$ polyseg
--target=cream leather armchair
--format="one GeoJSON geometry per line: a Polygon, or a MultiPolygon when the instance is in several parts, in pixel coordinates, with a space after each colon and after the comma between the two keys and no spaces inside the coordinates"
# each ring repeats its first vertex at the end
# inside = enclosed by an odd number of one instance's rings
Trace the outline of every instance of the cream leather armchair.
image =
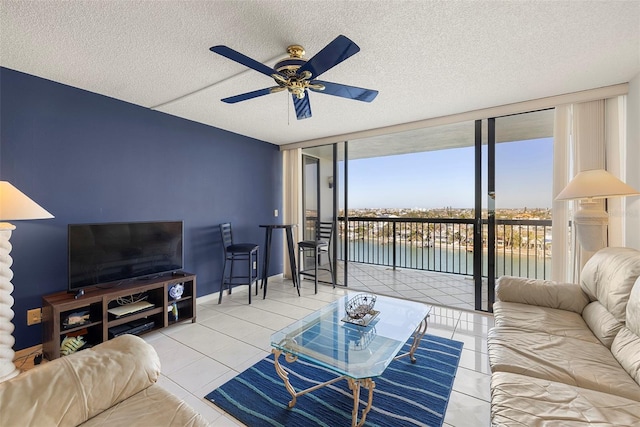
{"type": "Polygon", "coordinates": [[[208,426],[207,422],[183,401],[156,384],[160,374],[160,361],[153,347],[137,336],[124,335],[93,347],[36,367],[0,384],[0,426],[6,427],[21,426],[36,426],[40,427],[55,426],[208,426]]]}

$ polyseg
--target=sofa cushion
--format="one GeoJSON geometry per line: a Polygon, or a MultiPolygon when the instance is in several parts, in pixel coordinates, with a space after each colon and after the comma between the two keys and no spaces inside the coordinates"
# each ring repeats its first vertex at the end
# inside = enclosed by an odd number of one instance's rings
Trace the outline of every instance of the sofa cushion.
{"type": "Polygon", "coordinates": [[[626,371],[636,382],[640,384],[640,337],[624,326],[614,340],[611,350],[615,358],[626,371]]]}
{"type": "Polygon", "coordinates": [[[9,380],[0,383],[0,426],[75,426],[88,419],[83,394],[78,392],[78,380],[63,359],[57,359],[51,362],[40,365],[9,380]]]}
{"type": "Polygon", "coordinates": [[[156,427],[165,426],[197,427],[210,425],[205,419],[184,402],[158,385],[154,384],[92,418],[81,425],[85,427],[138,426],[152,426],[156,427]]]}
{"type": "Polygon", "coordinates": [[[626,313],[626,325],[632,332],[638,336],[640,336],[640,276],[636,281],[630,295],[626,313]]]}
{"type": "Polygon", "coordinates": [[[589,301],[588,297],[577,284],[565,283],[535,279],[531,279],[509,276],[501,276],[496,283],[496,297],[498,301],[512,302],[552,308],[570,311],[580,314],[589,301]]]}
{"type": "Polygon", "coordinates": [[[593,343],[582,340],[539,332],[522,330],[510,327],[492,328],[489,334],[488,341],[489,359],[492,372],[509,372],[563,383],[625,397],[640,402],[640,387],[625,371],[607,348],[599,343],[593,343]]]}
{"type": "Polygon", "coordinates": [[[614,356],[628,373],[636,382],[640,384],[640,277],[633,287],[627,307],[627,326],[623,327],[615,338],[611,350],[614,356]]]}
{"type": "Polygon", "coordinates": [[[619,322],[624,323],[627,302],[633,285],[640,275],[640,251],[629,248],[604,248],[593,255],[585,265],[581,273],[581,287],[588,294],[591,301],[598,300],[613,316],[619,322]]]}
{"type": "Polygon", "coordinates": [[[511,373],[497,372],[491,376],[491,408],[492,426],[498,427],[507,426],[584,426],[582,427],[597,425],[635,426],[640,424],[640,406],[638,402],[609,394],[542,379],[534,378],[511,373]]]}
{"type": "Polygon", "coordinates": [[[495,324],[496,327],[513,327],[525,330],[545,332],[550,334],[575,338],[584,340],[589,342],[598,343],[599,341],[589,328],[581,316],[576,312],[532,305],[498,301],[493,305],[495,324]]]}
{"type": "Polygon", "coordinates": [[[612,314],[598,301],[593,301],[584,308],[582,315],[585,322],[593,333],[607,348],[611,348],[612,343],[619,330],[623,327],[623,324],[614,318],[612,314]]]}
{"type": "Polygon", "coordinates": [[[0,384],[0,426],[28,425],[41,426],[51,425],[62,426],[76,426],[155,383],[160,373],[160,363],[156,351],[141,338],[131,335],[124,335],[89,349],[80,351],[39,366],[0,384]]]}
{"type": "Polygon", "coordinates": [[[87,419],[124,400],[155,383],[158,379],[160,372],[160,363],[159,358],[153,347],[137,336],[127,334],[99,345],[101,351],[82,351],[77,354],[79,358],[62,358],[70,367],[79,382],[80,388],[85,397],[87,412],[87,419]]]}

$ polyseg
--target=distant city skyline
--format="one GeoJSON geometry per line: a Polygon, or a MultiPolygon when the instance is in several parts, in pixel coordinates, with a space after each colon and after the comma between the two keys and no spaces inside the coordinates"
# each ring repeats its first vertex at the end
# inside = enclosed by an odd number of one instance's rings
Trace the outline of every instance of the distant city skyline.
{"type": "MultiPolygon", "coordinates": [[[[460,208],[472,208],[474,204],[474,146],[454,149],[353,160],[349,160],[349,207],[354,209],[373,208],[406,208],[433,209],[445,207],[460,208]]],[[[496,208],[514,209],[519,208],[550,208],[552,204],[552,194],[553,138],[538,139],[496,144],[496,208]]],[[[483,177],[483,188],[486,195],[486,177],[483,177]]],[[[486,196],[483,196],[483,207],[486,207],[486,196]]],[[[486,154],[483,152],[483,160],[486,165],[486,154]]]]}

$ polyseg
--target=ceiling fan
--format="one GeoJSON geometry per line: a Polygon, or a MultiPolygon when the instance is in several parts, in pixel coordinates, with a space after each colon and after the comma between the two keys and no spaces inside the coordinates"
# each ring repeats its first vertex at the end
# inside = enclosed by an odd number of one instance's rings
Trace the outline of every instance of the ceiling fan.
{"type": "Polygon", "coordinates": [[[305,52],[303,47],[299,45],[288,46],[287,51],[289,57],[281,60],[272,68],[226,46],[221,45],[210,47],[211,51],[223,56],[273,78],[277,86],[257,90],[222,99],[221,101],[231,104],[266,95],[286,90],[291,93],[296,114],[298,120],[312,117],[308,94],[308,90],[315,92],[366,102],[373,102],[379,91],[318,80],[316,80],[320,75],[360,51],[359,47],[344,35],[340,35],[309,60],[303,58],[305,52]]]}

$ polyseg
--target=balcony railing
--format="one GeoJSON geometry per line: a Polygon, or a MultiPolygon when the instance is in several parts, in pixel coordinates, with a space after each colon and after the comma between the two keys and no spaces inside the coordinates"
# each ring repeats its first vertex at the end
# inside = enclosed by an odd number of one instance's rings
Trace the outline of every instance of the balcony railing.
{"type": "MultiPolygon", "coordinates": [[[[473,243],[474,219],[446,219],[350,217],[347,225],[342,216],[338,222],[338,233],[341,243],[338,247],[338,258],[344,260],[344,243],[346,238],[349,245],[349,261],[354,262],[380,265],[395,268],[405,268],[466,275],[473,275],[473,243]]],[[[495,270],[496,276],[509,275],[532,278],[548,279],[550,275],[551,258],[551,220],[504,220],[496,219],[495,270]]],[[[485,219],[482,232],[483,240],[482,245],[483,251],[487,251],[488,226],[485,219]]],[[[483,258],[482,275],[486,277],[487,267],[486,252],[483,258]]]]}

